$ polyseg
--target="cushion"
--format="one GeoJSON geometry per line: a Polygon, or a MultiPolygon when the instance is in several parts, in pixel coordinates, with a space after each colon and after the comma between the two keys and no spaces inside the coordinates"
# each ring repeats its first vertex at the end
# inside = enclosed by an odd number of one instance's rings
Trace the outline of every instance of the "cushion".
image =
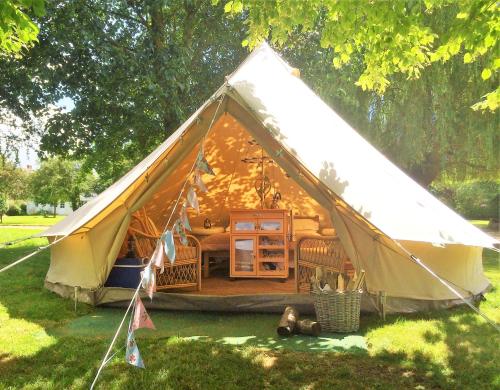
{"type": "Polygon", "coordinates": [[[336,236],[336,232],[335,228],[322,228],[320,232],[323,236],[336,236]]]}
{"type": "Polygon", "coordinates": [[[319,223],[317,220],[310,218],[305,218],[295,219],[294,217],[293,223],[293,227],[295,231],[309,230],[312,231],[317,232],[319,229],[319,223]]]}
{"type": "Polygon", "coordinates": [[[220,233],[224,233],[224,228],[222,227],[215,226],[207,229],[203,227],[192,227],[192,231],[191,229],[192,234],[197,235],[210,235],[220,233]]]}

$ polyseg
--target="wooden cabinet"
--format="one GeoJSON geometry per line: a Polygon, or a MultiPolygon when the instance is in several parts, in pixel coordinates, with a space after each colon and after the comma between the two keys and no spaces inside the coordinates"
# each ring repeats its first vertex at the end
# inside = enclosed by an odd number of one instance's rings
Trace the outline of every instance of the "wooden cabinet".
{"type": "Polygon", "coordinates": [[[289,273],[288,254],[288,244],[289,212],[285,210],[230,210],[230,233],[231,237],[230,266],[230,277],[283,278],[287,278],[289,273]]]}

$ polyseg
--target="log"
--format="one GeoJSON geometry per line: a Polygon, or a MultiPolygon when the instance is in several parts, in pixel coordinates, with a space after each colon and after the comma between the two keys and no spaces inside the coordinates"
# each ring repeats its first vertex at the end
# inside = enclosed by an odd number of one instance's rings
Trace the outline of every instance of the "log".
{"type": "Polygon", "coordinates": [[[299,317],[299,313],[295,308],[291,306],[287,306],[280,320],[278,325],[277,330],[278,335],[283,336],[290,336],[294,331],[299,317]]]}
{"type": "Polygon", "coordinates": [[[299,320],[297,323],[297,332],[303,334],[315,336],[319,336],[321,332],[321,327],[319,323],[320,322],[309,320],[311,319],[302,319],[304,320],[299,320]]]}

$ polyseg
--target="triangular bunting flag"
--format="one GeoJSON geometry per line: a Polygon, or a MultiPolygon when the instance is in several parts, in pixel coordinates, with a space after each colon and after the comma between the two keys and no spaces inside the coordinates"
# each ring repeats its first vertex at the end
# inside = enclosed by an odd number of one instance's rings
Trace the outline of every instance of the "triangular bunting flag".
{"type": "Polygon", "coordinates": [[[142,328],[156,329],[142,301],[139,296],[137,296],[133,318],[131,326],[131,330],[133,331],[137,329],[142,328]]]}
{"type": "Polygon", "coordinates": [[[168,230],[162,235],[162,238],[164,242],[164,251],[170,262],[172,265],[175,261],[176,253],[175,248],[174,237],[172,231],[168,230]]]}
{"type": "Polygon", "coordinates": [[[200,148],[200,150],[197,157],[196,166],[197,169],[205,173],[215,176],[215,174],[213,170],[205,158],[203,148],[200,148]]]}
{"type": "Polygon", "coordinates": [[[155,250],[152,255],[151,262],[155,267],[159,268],[161,273],[165,272],[164,271],[164,250],[163,246],[165,245],[163,243],[160,239],[157,244],[155,250]]]}
{"type": "Polygon", "coordinates": [[[141,368],[145,368],[144,364],[139,351],[137,344],[136,344],[133,331],[129,330],[126,347],[126,359],[127,363],[141,368]]]}
{"type": "Polygon", "coordinates": [[[206,186],[201,177],[201,175],[200,171],[196,170],[194,174],[194,181],[195,185],[203,192],[207,194],[208,190],[206,186]]]}
{"type": "Polygon", "coordinates": [[[190,187],[187,193],[187,200],[191,208],[195,209],[196,211],[198,215],[199,213],[199,204],[196,192],[193,186],[190,186],[190,187]]]}
{"type": "Polygon", "coordinates": [[[181,221],[179,220],[177,220],[175,224],[175,230],[178,235],[179,235],[181,244],[185,246],[186,246],[190,243],[189,242],[185,233],[185,231],[181,221]]]}
{"type": "Polygon", "coordinates": [[[187,214],[187,208],[186,203],[184,203],[181,209],[180,214],[180,220],[184,228],[190,231],[192,230],[190,224],[187,214]]]}
{"type": "Polygon", "coordinates": [[[142,286],[145,291],[150,298],[152,300],[154,289],[155,291],[155,272],[152,268],[151,264],[148,264],[145,269],[141,272],[142,280],[142,286]]]}

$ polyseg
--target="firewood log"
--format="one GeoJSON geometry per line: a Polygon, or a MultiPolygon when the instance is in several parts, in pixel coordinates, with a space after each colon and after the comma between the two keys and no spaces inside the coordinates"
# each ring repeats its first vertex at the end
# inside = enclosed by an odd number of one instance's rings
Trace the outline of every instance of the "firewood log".
{"type": "Polygon", "coordinates": [[[291,335],[294,331],[299,317],[299,313],[295,308],[291,306],[287,306],[280,320],[278,325],[277,330],[278,335],[283,336],[287,336],[291,335]]]}
{"type": "Polygon", "coordinates": [[[309,319],[302,319],[304,320],[299,320],[297,323],[296,331],[299,333],[308,335],[312,335],[318,337],[321,332],[321,327],[319,323],[320,322],[313,321],[309,319]]]}

